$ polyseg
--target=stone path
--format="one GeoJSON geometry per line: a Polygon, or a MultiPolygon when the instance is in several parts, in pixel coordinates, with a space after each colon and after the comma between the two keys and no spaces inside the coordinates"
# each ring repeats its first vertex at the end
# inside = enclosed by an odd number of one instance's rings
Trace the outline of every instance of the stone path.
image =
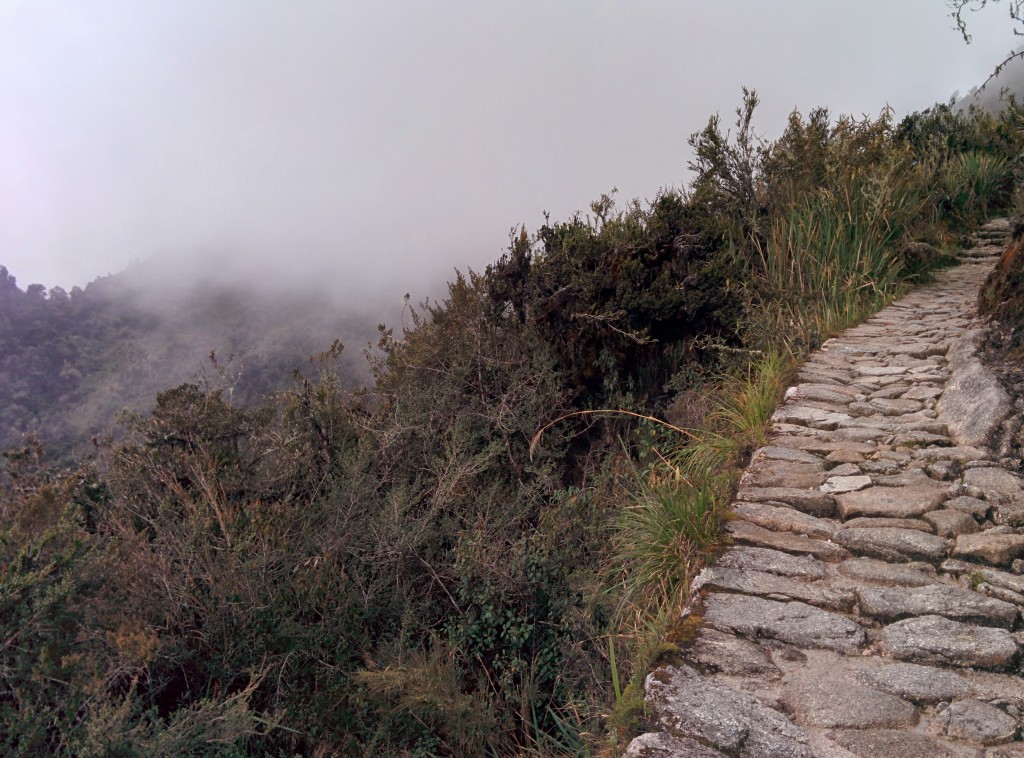
{"type": "Polygon", "coordinates": [[[977,357],[985,327],[974,318],[977,290],[1005,245],[1009,224],[1004,220],[986,224],[964,265],[941,273],[934,284],[921,288],[825,345],[804,364],[775,417],[771,444],[757,451],[743,476],[728,531],[734,545],[696,579],[687,612],[704,621],[678,658],[650,673],[644,688],[653,731],[632,740],[626,756],[666,756],[938,758],[945,756],[1024,756],[1020,734],[1024,704],[1021,652],[1024,645],[1024,486],[1019,459],[997,457],[1000,435],[1019,418],[1008,395],[977,357]]]}

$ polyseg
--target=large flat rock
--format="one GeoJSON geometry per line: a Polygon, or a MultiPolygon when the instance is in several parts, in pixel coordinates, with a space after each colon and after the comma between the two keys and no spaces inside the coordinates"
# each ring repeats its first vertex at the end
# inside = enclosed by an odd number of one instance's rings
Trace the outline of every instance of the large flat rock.
{"type": "Polygon", "coordinates": [[[953,555],[959,557],[982,561],[996,566],[1005,565],[1024,554],[1024,535],[1016,534],[994,534],[986,532],[976,534],[962,534],[957,537],[953,555]]]}
{"type": "Polygon", "coordinates": [[[860,758],[958,758],[959,753],[935,739],[920,733],[902,730],[837,730],[829,734],[829,739],[860,758]]]}
{"type": "Polygon", "coordinates": [[[800,726],[832,729],[843,728],[855,728],[859,729],[912,727],[917,723],[918,715],[914,707],[896,696],[840,676],[823,676],[821,671],[810,669],[790,679],[783,689],[781,699],[788,712],[794,714],[794,719],[800,726]]]}
{"type": "Polygon", "coordinates": [[[960,621],[1009,629],[1013,627],[1018,615],[1017,607],[1010,603],[984,596],[970,590],[943,584],[932,584],[914,588],[898,587],[864,587],[856,590],[861,613],[884,622],[889,622],[916,616],[937,615],[960,621]]]}
{"type": "Polygon", "coordinates": [[[785,577],[770,573],[721,567],[711,567],[703,570],[693,581],[691,589],[740,593],[780,600],[798,600],[822,608],[839,611],[851,611],[855,602],[855,596],[852,591],[835,589],[802,580],[785,577]]]}
{"type": "Polygon", "coordinates": [[[935,615],[919,617],[896,622],[884,628],[881,637],[883,649],[894,658],[907,661],[963,667],[1002,668],[1011,664],[1017,655],[1018,645],[1013,636],[1005,630],[966,624],[935,615]]]}
{"type": "Polygon", "coordinates": [[[945,423],[957,444],[976,447],[981,447],[990,441],[995,431],[1011,410],[1010,398],[998,381],[976,358],[955,370],[938,403],[939,419],[945,423]]]}
{"type": "Polygon", "coordinates": [[[836,496],[839,514],[844,520],[860,516],[876,517],[905,518],[918,517],[939,507],[947,497],[948,487],[939,483],[922,482],[909,486],[881,487],[877,486],[836,496]]]}
{"type": "Polygon", "coordinates": [[[813,758],[805,733],[783,715],[748,695],[734,690],[721,683],[701,676],[689,666],[659,668],[648,676],[645,687],[648,706],[657,716],[658,721],[668,734],[678,738],[691,738],[725,754],[753,758],[813,758]]]}
{"type": "Polygon", "coordinates": [[[833,516],[836,511],[836,505],[833,496],[815,489],[804,489],[796,487],[777,486],[779,487],[748,487],[741,489],[737,492],[737,500],[749,502],[773,502],[787,504],[800,511],[818,517],[826,517],[833,516]]]}
{"type": "Polygon", "coordinates": [[[769,503],[753,503],[737,502],[732,505],[733,513],[739,518],[767,529],[802,534],[818,539],[830,539],[841,526],[838,522],[809,515],[787,506],[776,506],[769,503]]]}
{"type": "Polygon", "coordinates": [[[845,549],[831,542],[813,539],[792,533],[772,531],[742,520],[734,520],[726,524],[726,532],[735,542],[755,546],[801,555],[811,555],[826,561],[842,560],[850,555],[845,549]]]}
{"type": "Polygon", "coordinates": [[[937,562],[945,558],[949,547],[948,541],[931,534],[915,530],[895,528],[851,528],[839,530],[835,535],[834,541],[854,554],[894,562],[907,562],[914,561],[937,562]]]}
{"type": "Polygon", "coordinates": [[[968,680],[956,673],[947,669],[910,663],[893,663],[876,670],[861,672],[859,676],[865,682],[886,692],[916,703],[931,704],[964,697],[972,693],[974,688],[968,680]]]}
{"type": "Polygon", "coordinates": [[[722,631],[732,632],[752,638],[766,637],[800,647],[826,649],[847,653],[857,652],[866,640],[865,631],[859,624],[844,616],[799,602],[782,602],[751,596],[719,593],[711,595],[706,601],[705,620],[708,625],[722,631]]]}
{"type": "Polygon", "coordinates": [[[798,556],[776,550],[758,547],[737,546],[730,549],[717,559],[716,566],[772,573],[784,576],[797,577],[814,580],[826,577],[825,564],[809,555],[798,556]]]}

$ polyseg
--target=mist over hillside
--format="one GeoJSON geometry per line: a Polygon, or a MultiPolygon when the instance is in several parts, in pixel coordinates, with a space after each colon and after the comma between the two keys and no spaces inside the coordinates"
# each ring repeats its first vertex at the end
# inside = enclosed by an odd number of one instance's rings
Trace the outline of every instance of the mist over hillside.
{"type": "Polygon", "coordinates": [[[308,371],[310,357],[329,349],[336,339],[346,345],[338,366],[347,386],[358,386],[369,378],[363,351],[375,339],[377,322],[393,320],[399,309],[382,301],[376,309],[337,302],[326,288],[271,286],[271,278],[262,287],[219,275],[213,266],[209,276],[190,281],[164,264],[140,263],[119,274],[98,279],[83,288],[65,289],[34,284],[21,289],[13,273],[0,265],[0,450],[23,445],[29,435],[37,435],[47,452],[61,459],[88,453],[90,437],[116,430],[116,415],[123,410],[145,413],[159,392],[189,381],[223,391],[228,400],[243,406],[258,402],[264,395],[291,385],[295,370],[308,371]]]}

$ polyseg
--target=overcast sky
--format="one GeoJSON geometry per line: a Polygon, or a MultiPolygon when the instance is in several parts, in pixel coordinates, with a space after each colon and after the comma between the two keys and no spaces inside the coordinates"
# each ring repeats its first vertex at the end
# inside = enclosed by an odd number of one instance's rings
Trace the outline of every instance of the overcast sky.
{"type": "Polygon", "coordinates": [[[1003,3],[971,16],[975,42],[966,47],[941,0],[368,0],[364,2],[297,0],[0,0],[0,260],[20,282],[71,287],[155,254],[168,261],[198,257],[219,272],[238,264],[263,282],[323,281],[345,295],[412,292],[417,298],[457,267],[481,267],[499,256],[515,223],[536,230],[546,210],[561,220],[615,186],[621,199],[653,197],[661,187],[683,185],[690,153],[685,139],[717,111],[729,125],[745,84],[761,94],[757,130],[776,137],[790,111],[824,105],[834,113],[876,114],[888,103],[900,117],[976,85],[1015,44],[1003,3]]]}

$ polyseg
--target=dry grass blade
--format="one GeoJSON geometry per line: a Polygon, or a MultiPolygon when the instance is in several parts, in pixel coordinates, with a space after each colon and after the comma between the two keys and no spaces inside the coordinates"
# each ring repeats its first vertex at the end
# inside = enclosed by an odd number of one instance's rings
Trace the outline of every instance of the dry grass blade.
{"type": "Polygon", "coordinates": [[[529,455],[532,462],[535,449],[544,433],[550,428],[561,421],[575,416],[605,414],[614,414],[625,415],[644,420],[650,421],[696,440],[696,438],[692,432],[652,416],[620,409],[591,409],[571,412],[563,415],[546,424],[538,430],[532,439],[529,448],[529,455]]]}

